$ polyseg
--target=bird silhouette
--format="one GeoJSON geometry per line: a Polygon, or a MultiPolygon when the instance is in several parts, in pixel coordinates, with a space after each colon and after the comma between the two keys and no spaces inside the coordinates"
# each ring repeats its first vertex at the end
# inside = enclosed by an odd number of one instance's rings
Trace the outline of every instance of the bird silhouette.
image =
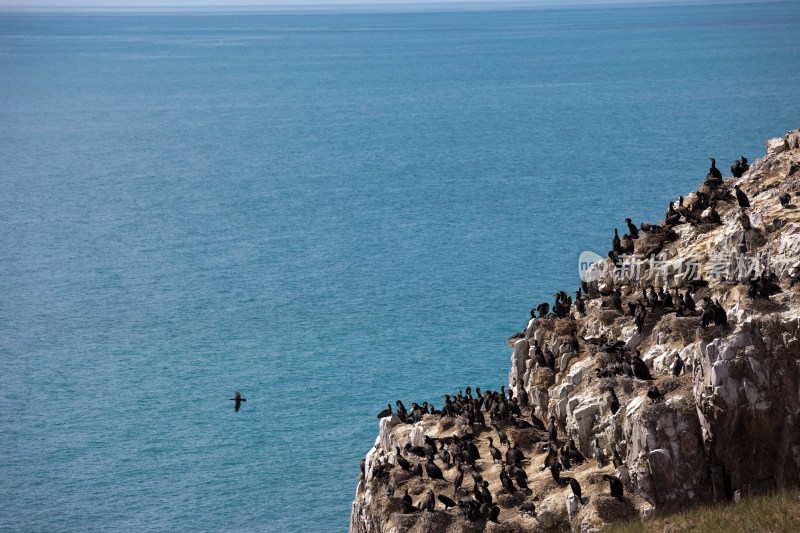
{"type": "Polygon", "coordinates": [[[239,411],[241,407],[241,402],[245,402],[246,400],[247,399],[241,397],[241,393],[238,391],[236,391],[234,397],[234,398],[227,399],[235,402],[235,412],[239,411]]]}

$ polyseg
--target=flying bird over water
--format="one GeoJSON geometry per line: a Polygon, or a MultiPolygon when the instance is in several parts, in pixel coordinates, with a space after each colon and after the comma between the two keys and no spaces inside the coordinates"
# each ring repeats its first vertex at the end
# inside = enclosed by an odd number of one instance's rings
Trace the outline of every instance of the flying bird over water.
{"type": "Polygon", "coordinates": [[[239,411],[241,407],[241,402],[245,402],[246,400],[247,399],[241,397],[241,393],[238,391],[236,391],[234,397],[234,398],[227,399],[235,402],[235,412],[239,411]]]}

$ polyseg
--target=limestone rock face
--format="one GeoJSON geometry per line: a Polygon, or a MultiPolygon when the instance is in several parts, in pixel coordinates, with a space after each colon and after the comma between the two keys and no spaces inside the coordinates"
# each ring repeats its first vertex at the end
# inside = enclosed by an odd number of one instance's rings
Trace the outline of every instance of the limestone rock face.
{"type": "MultiPolygon", "coordinates": [[[[485,437],[498,438],[493,428],[470,425],[460,419],[426,415],[418,424],[400,423],[396,416],[381,420],[375,445],[366,456],[365,477],[359,482],[351,516],[351,533],[438,531],[543,531],[570,526],[573,531],[596,531],[612,521],[674,512],[696,503],[729,499],[737,489],[748,493],[800,483],[800,208],[783,208],[778,197],[789,191],[793,204],[800,189],[800,129],[767,142],[768,155],[755,161],[742,178],[725,182],[726,191],[738,184],[750,199],[749,229],[745,229],[734,196],[716,203],[722,225],[684,223],[674,227],[674,237],[664,244],[662,254],[673,266],[689,259],[700,263],[701,283],[678,270],[641,264],[638,279],[620,279],[609,259],[596,263],[584,293],[586,314],[579,314],[573,305],[569,318],[535,318],[510,343],[512,348],[509,387],[516,398],[525,397],[522,419],[555,417],[560,446],[571,440],[587,461],[561,472],[579,481],[584,493],[580,501],[566,485],[558,485],[544,466],[547,431],[506,427],[510,439],[527,455],[525,467],[531,492],[506,493],[498,478],[502,466],[491,462],[485,437]],[[477,464],[500,508],[498,523],[465,520],[460,510],[404,513],[399,499],[407,488],[415,506],[430,489],[459,501],[467,492],[455,493],[451,485],[456,469],[444,470],[446,482],[415,478],[395,466],[394,446],[422,445],[426,437],[475,435],[482,459],[477,464]],[[691,286],[699,312],[707,295],[727,312],[727,325],[700,326],[700,316],[677,316],[673,310],[650,310],[639,332],[627,308],[651,285],[684,291],[691,286]],[[654,380],[637,379],[623,370],[605,374],[616,353],[638,353],[654,380]],[[752,269],[772,272],[773,291],[769,298],[750,296],[752,269]],[[604,473],[621,479],[625,492],[623,500],[610,497],[604,473]],[[554,370],[537,365],[535,344],[554,353],[554,370]],[[610,290],[620,290],[625,313],[616,312],[611,303],[610,290]],[[577,353],[571,348],[569,334],[574,331],[580,340],[577,353]],[[683,361],[683,372],[673,375],[677,361],[683,361]],[[747,268],[742,268],[740,250],[746,251],[747,268]],[[653,400],[647,395],[652,385],[659,389],[653,400]],[[612,411],[611,390],[619,403],[612,411]]],[[[635,244],[637,254],[654,247],[654,237],[643,231],[635,244]]],[[[473,489],[468,467],[463,485],[473,489]]],[[[697,196],[684,195],[688,206],[697,196]]]]}
{"type": "Polygon", "coordinates": [[[768,140],[766,144],[767,148],[769,154],[777,154],[785,151],[788,147],[786,139],[782,138],[773,138],[768,140]]]}

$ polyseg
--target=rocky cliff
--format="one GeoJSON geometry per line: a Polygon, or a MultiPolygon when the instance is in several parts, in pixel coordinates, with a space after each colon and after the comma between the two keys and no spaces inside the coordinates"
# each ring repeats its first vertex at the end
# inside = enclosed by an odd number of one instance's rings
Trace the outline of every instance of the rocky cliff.
{"type": "Polygon", "coordinates": [[[427,408],[381,418],[378,438],[366,457],[352,510],[350,532],[495,531],[595,530],[614,520],[672,512],[696,503],[742,497],[767,489],[800,482],[800,207],[800,129],[767,142],[767,152],[738,177],[716,180],[711,173],[699,190],[679,199],[659,224],[643,224],[615,243],[616,252],[588,268],[579,294],[558,296],[555,305],[542,304],[524,332],[513,335],[509,390],[501,393],[456,392],[440,414],[426,414],[427,408]],[[611,497],[604,474],[618,477],[624,488],[623,498],[611,497]],[[420,510],[430,492],[452,499],[457,507],[449,509],[436,497],[431,510],[420,510]],[[423,474],[426,454],[432,454],[445,479],[423,474]],[[506,455],[513,448],[498,444],[502,433],[525,457],[506,455]],[[491,502],[487,503],[472,473],[486,481],[491,502]],[[492,437],[503,460],[493,461],[487,437],[492,437]],[[556,479],[559,473],[583,489],[580,499],[570,484],[556,479]],[[461,489],[453,486],[458,471],[465,473],[461,489]],[[735,185],[751,205],[742,209],[735,185]],[[481,458],[470,457],[469,442],[475,444],[481,458]],[[554,475],[553,462],[563,464],[554,475]]]}

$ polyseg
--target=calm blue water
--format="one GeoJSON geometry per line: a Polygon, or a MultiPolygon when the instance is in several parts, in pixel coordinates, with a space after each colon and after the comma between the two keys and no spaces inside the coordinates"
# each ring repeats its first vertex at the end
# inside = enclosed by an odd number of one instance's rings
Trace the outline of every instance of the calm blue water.
{"type": "Polygon", "coordinates": [[[606,250],[614,227],[626,216],[653,220],[663,215],[667,201],[701,182],[714,155],[725,169],[736,156],[761,156],[765,139],[800,126],[800,6],[786,4],[421,14],[138,16],[0,16],[0,529],[7,531],[345,531],[359,463],[376,436],[376,414],[390,399],[432,400],[460,385],[497,387],[507,381],[509,335],[522,327],[532,304],[576,283],[576,259],[582,249],[606,250]],[[249,399],[239,414],[227,400],[236,389],[249,399]]]}

